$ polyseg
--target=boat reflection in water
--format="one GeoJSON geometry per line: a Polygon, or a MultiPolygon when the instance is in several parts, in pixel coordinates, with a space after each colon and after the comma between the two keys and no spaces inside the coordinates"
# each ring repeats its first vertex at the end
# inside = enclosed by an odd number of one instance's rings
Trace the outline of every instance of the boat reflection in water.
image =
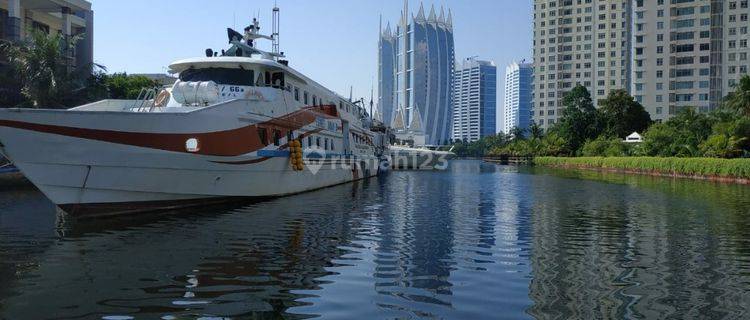
{"type": "Polygon", "coordinates": [[[0,318],[17,319],[70,318],[195,318],[199,317],[262,318],[305,318],[319,315],[327,319],[412,318],[440,318],[463,319],[502,318],[747,318],[750,305],[747,290],[750,285],[750,249],[744,232],[750,228],[750,188],[684,180],[583,173],[589,181],[565,172],[497,166],[458,160],[446,171],[396,171],[384,177],[263,202],[197,209],[141,218],[129,217],[55,225],[54,206],[30,187],[0,191],[0,318]]]}

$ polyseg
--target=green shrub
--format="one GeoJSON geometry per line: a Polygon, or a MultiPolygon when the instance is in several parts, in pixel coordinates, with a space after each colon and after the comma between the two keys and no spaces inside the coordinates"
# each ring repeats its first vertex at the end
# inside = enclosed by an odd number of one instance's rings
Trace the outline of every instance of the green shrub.
{"type": "Polygon", "coordinates": [[[624,143],[618,138],[608,138],[601,136],[598,139],[587,141],[582,148],[581,153],[584,156],[596,156],[615,157],[627,155],[627,149],[624,143]]]}
{"type": "Polygon", "coordinates": [[[684,175],[711,176],[734,178],[750,179],[750,159],[724,159],[712,158],[638,157],[579,157],[575,158],[553,157],[538,157],[533,160],[536,165],[549,166],[566,166],[573,167],[629,170],[649,172],[670,173],[684,175]]]}

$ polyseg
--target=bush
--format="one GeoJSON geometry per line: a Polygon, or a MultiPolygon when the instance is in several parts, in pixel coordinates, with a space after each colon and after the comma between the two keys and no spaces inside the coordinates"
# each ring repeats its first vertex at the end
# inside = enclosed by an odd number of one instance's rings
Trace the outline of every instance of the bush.
{"type": "Polygon", "coordinates": [[[645,172],[651,172],[695,176],[718,177],[746,179],[750,179],[750,159],[728,159],[706,158],[694,158],[628,157],[580,157],[574,158],[552,157],[536,157],[533,164],[545,166],[555,166],[629,170],[645,172]]]}
{"type": "Polygon", "coordinates": [[[700,145],[700,150],[703,155],[707,157],[730,158],[738,157],[742,154],[741,143],[746,139],[727,135],[725,134],[716,134],[709,136],[709,138],[700,145]]]}
{"type": "Polygon", "coordinates": [[[596,139],[587,141],[582,148],[581,153],[584,156],[596,156],[615,157],[628,155],[627,148],[623,142],[618,138],[608,138],[601,136],[596,139]]]}

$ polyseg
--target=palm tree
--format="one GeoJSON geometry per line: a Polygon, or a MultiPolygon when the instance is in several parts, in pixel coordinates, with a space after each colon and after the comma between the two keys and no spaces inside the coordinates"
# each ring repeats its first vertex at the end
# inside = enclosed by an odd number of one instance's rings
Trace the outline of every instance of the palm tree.
{"type": "Polygon", "coordinates": [[[34,107],[62,107],[61,96],[70,93],[73,88],[74,76],[69,67],[68,61],[63,49],[72,47],[79,40],[80,36],[66,38],[60,34],[48,35],[40,31],[34,30],[27,41],[19,42],[0,42],[0,52],[6,57],[22,84],[22,94],[31,102],[34,107]]]}
{"type": "Polygon", "coordinates": [[[522,128],[518,127],[513,127],[508,133],[514,140],[517,139],[521,140],[525,138],[525,134],[526,130],[522,128]]]}
{"type": "Polygon", "coordinates": [[[740,80],[739,84],[735,86],[735,91],[727,96],[725,102],[727,107],[736,111],[746,116],[750,116],[750,75],[744,75],[740,80]]]}
{"type": "Polygon", "coordinates": [[[544,130],[535,122],[533,122],[529,128],[528,131],[529,132],[532,139],[541,139],[544,135],[544,130]]]}

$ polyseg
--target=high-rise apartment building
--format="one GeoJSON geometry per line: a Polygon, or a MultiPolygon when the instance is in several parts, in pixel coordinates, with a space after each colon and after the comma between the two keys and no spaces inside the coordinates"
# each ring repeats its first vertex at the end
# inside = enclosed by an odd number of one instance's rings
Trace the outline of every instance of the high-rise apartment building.
{"type": "Polygon", "coordinates": [[[750,9],[746,0],[636,0],[633,8],[634,32],[634,57],[632,95],[641,102],[654,120],[666,120],[684,107],[697,107],[699,111],[706,112],[716,108],[742,75],[748,73],[748,41],[750,37],[748,30],[750,9]]]}
{"type": "Polygon", "coordinates": [[[400,21],[392,34],[389,27],[380,35],[379,58],[379,108],[385,123],[392,126],[397,114],[403,115],[403,119],[396,120],[405,126],[404,130],[418,130],[425,134],[425,143],[429,145],[441,145],[449,142],[452,110],[452,94],[454,70],[454,48],[452,18],[450,11],[446,14],[443,8],[437,14],[433,5],[427,16],[421,3],[416,17],[408,12],[408,5],[405,1],[400,21]],[[389,92],[392,86],[393,94],[389,92]]]}
{"type": "Polygon", "coordinates": [[[595,102],[606,97],[612,89],[629,89],[630,82],[631,50],[631,24],[632,0],[534,0],[534,86],[533,119],[544,128],[548,128],[555,123],[564,108],[561,103],[564,94],[580,83],[589,89],[595,102]]]}
{"type": "Polygon", "coordinates": [[[472,142],[484,137],[496,134],[497,128],[496,124],[497,94],[496,90],[497,78],[497,69],[493,61],[484,61],[470,58],[457,65],[455,71],[453,121],[451,139],[472,142]]]}
{"type": "MultiPolygon", "coordinates": [[[[55,34],[59,33],[66,37],[77,36],[81,37],[74,48],[68,48],[66,54],[68,63],[72,66],[91,67],[93,62],[93,14],[90,1],[76,0],[9,0],[0,2],[0,39],[14,41],[24,40],[30,37],[31,31],[35,30],[48,34],[55,34]]],[[[5,60],[0,58],[0,64],[5,60]]]]}
{"type": "Polygon", "coordinates": [[[520,63],[514,62],[506,67],[503,115],[504,119],[503,132],[508,134],[512,128],[517,127],[524,129],[528,129],[532,122],[531,118],[533,93],[533,63],[524,63],[523,61],[520,63]]]}
{"type": "Polygon", "coordinates": [[[655,121],[666,120],[683,108],[696,107],[698,111],[707,112],[716,109],[750,67],[748,42],[750,38],[748,16],[750,12],[747,0],[569,0],[557,1],[535,0],[534,38],[535,68],[534,120],[546,128],[553,123],[563,107],[559,104],[565,92],[578,83],[588,87],[596,104],[613,89],[626,88],[646,109],[655,121]]]}

